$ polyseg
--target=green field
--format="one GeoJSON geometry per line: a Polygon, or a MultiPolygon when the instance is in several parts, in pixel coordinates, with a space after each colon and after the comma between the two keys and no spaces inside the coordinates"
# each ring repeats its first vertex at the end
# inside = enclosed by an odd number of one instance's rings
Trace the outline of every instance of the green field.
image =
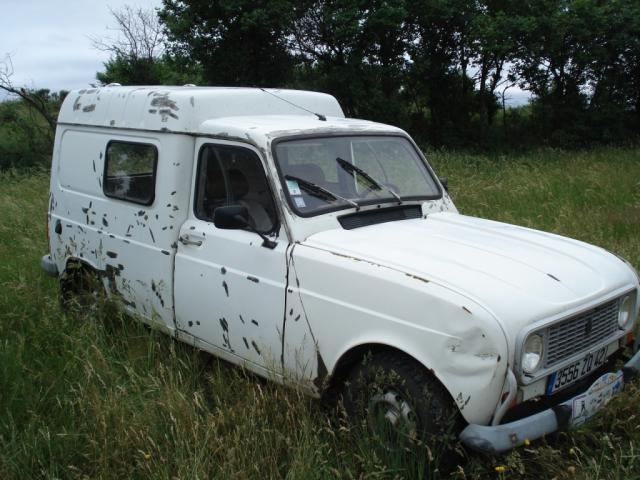
{"type": "MultiPolygon", "coordinates": [[[[0,173],[0,479],[61,478],[292,478],[425,478],[480,478],[640,478],[640,402],[637,385],[631,385],[585,428],[561,434],[499,457],[485,457],[467,453],[455,459],[460,466],[445,472],[425,449],[413,454],[389,456],[376,451],[361,433],[330,417],[319,403],[289,389],[270,384],[118,315],[108,307],[96,313],[62,313],[58,306],[56,282],[40,273],[39,258],[47,250],[45,227],[48,182],[47,173],[0,173]]],[[[640,150],[604,149],[587,152],[542,151],[512,158],[433,152],[429,157],[440,175],[448,176],[452,196],[461,212],[552,231],[595,243],[625,256],[640,268],[640,150]]]]}

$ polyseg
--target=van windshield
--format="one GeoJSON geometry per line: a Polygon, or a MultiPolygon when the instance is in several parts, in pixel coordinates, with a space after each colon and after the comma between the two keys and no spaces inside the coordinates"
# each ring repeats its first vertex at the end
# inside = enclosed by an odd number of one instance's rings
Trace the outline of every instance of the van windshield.
{"type": "Polygon", "coordinates": [[[397,136],[333,136],[281,141],[275,147],[276,162],[292,208],[302,216],[310,216],[333,210],[390,202],[397,203],[412,200],[439,198],[441,193],[429,170],[408,139],[397,136]]]}

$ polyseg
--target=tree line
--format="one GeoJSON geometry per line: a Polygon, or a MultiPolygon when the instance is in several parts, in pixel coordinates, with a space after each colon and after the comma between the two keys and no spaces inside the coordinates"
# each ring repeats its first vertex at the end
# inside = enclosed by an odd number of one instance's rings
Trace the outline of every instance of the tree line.
{"type": "Polygon", "coordinates": [[[162,54],[128,55],[131,50],[116,51],[98,79],[130,84],[195,83],[201,85],[284,87],[324,91],[337,96],[347,115],[403,126],[421,141],[434,145],[473,148],[514,147],[544,144],[572,147],[598,143],[617,143],[637,140],[640,124],[640,0],[420,0],[323,0],[317,1],[267,0],[164,0],[156,19],[163,34],[155,38],[161,46],[162,54]],[[506,109],[510,89],[516,86],[533,95],[526,107],[506,109]]]}
{"type": "MultiPolygon", "coordinates": [[[[336,95],[347,115],[397,125],[409,131],[422,145],[479,150],[510,150],[546,146],[574,148],[600,144],[636,144],[640,136],[640,0],[392,0],[164,0],[160,9],[148,10],[128,7],[112,11],[115,37],[93,37],[93,46],[110,53],[110,58],[96,77],[100,84],[183,84],[296,88],[321,91],[336,95]],[[532,95],[527,105],[509,108],[509,99],[516,86],[532,95]]],[[[17,165],[49,156],[56,113],[65,94],[17,87],[10,82],[13,69],[9,56],[0,65],[0,87],[17,99],[0,106],[0,164],[17,165]],[[20,145],[33,144],[28,152],[20,145]]]]}

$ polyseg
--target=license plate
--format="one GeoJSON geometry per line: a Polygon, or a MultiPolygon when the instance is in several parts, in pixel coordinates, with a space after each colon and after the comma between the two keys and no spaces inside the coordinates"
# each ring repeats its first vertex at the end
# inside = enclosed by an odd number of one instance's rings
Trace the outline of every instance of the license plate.
{"type": "Polygon", "coordinates": [[[619,371],[615,373],[606,373],[597,379],[586,392],[574,398],[572,404],[572,415],[571,424],[575,426],[583,424],[603,407],[604,407],[613,396],[622,390],[624,384],[623,379],[623,373],[619,371]]]}
{"type": "Polygon", "coordinates": [[[608,346],[605,346],[595,351],[588,353],[580,359],[573,363],[555,372],[549,376],[547,383],[546,394],[549,395],[569,385],[588,374],[592,371],[603,365],[607,359],[608,346]]]}

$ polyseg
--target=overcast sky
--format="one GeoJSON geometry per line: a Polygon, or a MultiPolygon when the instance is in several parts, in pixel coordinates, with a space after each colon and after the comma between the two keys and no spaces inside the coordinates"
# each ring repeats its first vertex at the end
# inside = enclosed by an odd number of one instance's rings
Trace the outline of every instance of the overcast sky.
{"type": "MultiPolygon", "coordinates": [[[[108,58],[108,54],[92,48],[89,36],[106,36],[114,33],[107,30],[114,25],[108,6],[116,10],[127,4],[133,7],[153,8],[161,6],[161,0],[114,0],[89,2],[80,0],[0,0],[0,61],[10,53],[14,68],[13,83],[20,86],[25,85],[32,88],[48,88],[53,91],[79,89],[96,82],[95,73],[103,69],[103,64],[108,58]]],[[[508,93],[509,105],[526,103],[529,94],[513,87],[508,93]]]]}
{"type": "Polygon", "coordinates": [[[25,85],[36,88],[48,88],[55,91],[62,89],[68,90],[85,87],[90,83],[95,83],[95,73],[103,69],[103,64],[108,58],[108,54],[92,48],[89,36],[105,36],[114,33],[108,31],[106,27],[113,27],[114,23],[109,10],[110,5],[115,11],[127,4],[133,7],[153,8],[161,6],[161,0],[111,0],[107,2],[79,0],[0,0],[1,7],[0,22],[0,61],[7,54],[11,55],[15,73],[12,79],[15,85],[25,85]]]}

